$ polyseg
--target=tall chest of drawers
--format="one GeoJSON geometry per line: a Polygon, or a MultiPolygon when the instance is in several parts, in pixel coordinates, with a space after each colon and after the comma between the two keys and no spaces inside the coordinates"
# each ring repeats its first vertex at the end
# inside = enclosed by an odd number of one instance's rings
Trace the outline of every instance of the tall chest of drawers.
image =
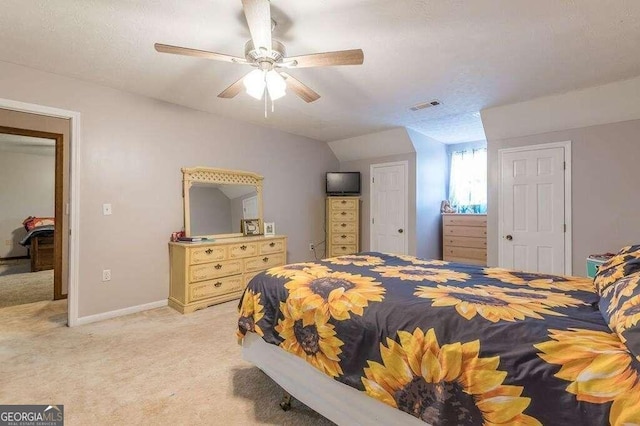
{"type": "Polygon", "coordinates": [[[359,241],[360,220],[359,197],[351,197],[347,196],[333,197],[331,196],[326,198],[326,239],[327,257],[333,257],[337,256],[357,253],[360,249],[359,241]]]}
{"type": "Polygon", "coordinates": [[[486,246],[487,248],[486,227],[486,215],[474,214],[443,214],[443,260],[448,261],[457,262],[485,266],[487,261],[486,246]]]}
{"type": "Polygon", "coordinates": [[[287,238],[283,236],[258,236],[221,239],[217,241],[196,243],[169,243],[170,253],[170,292],[168,305],[182,313],[189,313],[216,304],[239,298],[249,281],[260,272],[272,267],[284,265],[286,261],[287,238]]]}

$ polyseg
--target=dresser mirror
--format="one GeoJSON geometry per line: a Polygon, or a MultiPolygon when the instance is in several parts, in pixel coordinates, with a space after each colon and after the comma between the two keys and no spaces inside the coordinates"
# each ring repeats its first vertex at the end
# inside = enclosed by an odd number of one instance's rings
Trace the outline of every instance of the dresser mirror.
{"type": "Polygon", "coordinates": [[[242,236],[241,223],[242,219],[258,219],[261,233],[263,224],[262,209],[262,176],[249,172],[201,167],[182,168],[183,179],[184,223],[186,237],[228,238],[242,236]]]}

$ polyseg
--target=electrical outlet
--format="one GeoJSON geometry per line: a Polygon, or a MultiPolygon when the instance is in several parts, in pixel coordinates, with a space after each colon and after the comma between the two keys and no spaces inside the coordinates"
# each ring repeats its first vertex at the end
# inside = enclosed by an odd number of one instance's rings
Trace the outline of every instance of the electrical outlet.
{"type": "Polygon", "coordinates": [[[314,251],[315,249],[315,245],[314,243],[310,243],[309,245],[309,249],[310,251],[314,251]]]}
{"type": "Polygon", "coordinates": [[[10,240],[5,240],[5,245],[8,246],[12,246],[13,244],[12,240],[8,239],[10,240]]]}
{"type": "Polygon", "coordinates": [[[110,203],[106,203],[104,204],[103,205],[103,215],[107,216],[112,214],[112,206],[110,203]]]}
{"type": "Polygon", "coordinates": [[[102,281],[110,281],[111,279],[111,271],[110,269],[106,269],[102,271],[102,281]]]}

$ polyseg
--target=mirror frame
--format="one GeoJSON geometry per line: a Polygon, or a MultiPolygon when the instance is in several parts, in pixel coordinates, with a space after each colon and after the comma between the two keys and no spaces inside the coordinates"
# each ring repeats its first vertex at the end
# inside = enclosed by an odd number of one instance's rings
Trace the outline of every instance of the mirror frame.
{"type": "MultiPolygon", "coordinates": [[[[181,169],[183,176],[183,198],[184,224],[185,236],[190,237],[196,237],[196,235],[191,235],[189,190],[194,183],[227,184],[251,185],[256,187],[259,220],[260,232],[263,235],[263,207],[262,190],[263,176],[251,172],[204,167],[196,167],[186,168],[181,169]]],[[[224,238],[242,237],[244,233],[232,233],[228,234],[198,235],[197,237],[224,238]]]]}

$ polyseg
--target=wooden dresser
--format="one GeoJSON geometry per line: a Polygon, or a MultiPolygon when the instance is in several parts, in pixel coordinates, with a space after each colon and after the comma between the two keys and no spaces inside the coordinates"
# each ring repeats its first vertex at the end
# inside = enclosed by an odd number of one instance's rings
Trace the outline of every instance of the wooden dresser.
{"type": "Polygon", "coordinates": [[[211,242],[189,243],[169,243],[170,253],[170,294],[167,304],[182,313],[189,313],[216,304],[239,298],[249,281],[260,272],[269,268],[286,264],[287,237],[283,236],[256,236],[254,237],[240,237],[219,239],[211,242]]]}
{"type": "Polygon", "coordinates": [[[349,254],[353,254],[359,252],[360,248],[359,241],[360,224],[359,211],[359,197],[345,196],[329,196],[326,200],[326,246],[327,250],[326,257],[332,257],[349,254]]]}
{"type": "Polygon", "coordinates": [[[474,214],[443,214],[443,260],[447,261],[479,265],[486,266],[487,258],[486,249],[487,245],[486,230],[486,215],[474,214]]]}

